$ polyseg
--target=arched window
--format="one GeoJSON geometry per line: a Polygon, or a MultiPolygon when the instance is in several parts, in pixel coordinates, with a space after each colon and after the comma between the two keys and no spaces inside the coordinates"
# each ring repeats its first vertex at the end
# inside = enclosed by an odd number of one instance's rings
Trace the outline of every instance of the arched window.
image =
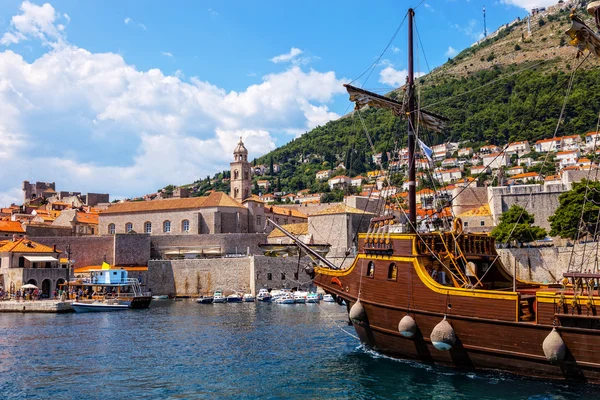
{"type": "Polygon", "coordinates": [[[234,190],[234,198],[237,198],[239,194],[239,188],[236,187],[234,190]]]}
{"type": "Polygon", "coordinates": [[[126,222],[125,229],[126,233],[128,233],[132,231],[133,229],[133,224],[128,222],[127,224],[126,222]]]}
{"type": "Polygon", "coordinates": [[[163,222],[163,232],[168,233],[171,231],[171,222],[167,220],[163,222]]]}
{"type": "Polygon", "coordinates": [[[144,225],[144,232],[149,234],[152,233],[152,226],[151,222],[145,222],[144,225]]]}
{"type": "Polygon", "coordinates": [[[108,225],[108,233],[111,234],[115,234],[115,224],[112,223],[108,225]]]}
{"type": "Polygon", "coordinates": [[[236,170],[234,170],[234,179],[238,179],[239,172],[236,168],[236,170]]]}
{"type": "Polygon", "coordinates": [[[395,263],[391,263],[389,266],[388,273],[388,280],[392,280],[395,281],[397,280],[397,267],[395,263]]]}
{"type": "Polygon", "coordinates": [[[182,223],[182,231],[184,232],[188,232],[190,231],[190,227],[189,220],[183,220],[182,223]]]}
{"type": "Polygon", "coordinates": [[[367,268],[367,277],[369,277],[373,278],[374,276],[374,262],[372,261],[370,261],[367,268]]]}

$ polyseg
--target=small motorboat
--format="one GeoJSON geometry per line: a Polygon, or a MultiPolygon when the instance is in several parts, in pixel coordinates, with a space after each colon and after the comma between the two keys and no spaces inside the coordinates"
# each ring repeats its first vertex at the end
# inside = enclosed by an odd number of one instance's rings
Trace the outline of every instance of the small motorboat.
{"type": "Polygon", "coordinates": [[[335,300],[331,294],[325,294],[323,297],[323,301],[326,302],[335,302],[335,300]]]}
{"type": "Polygon", "coordinates": [[[277,298],[275,301],[276,304],[294,304],[296,303],[294,297],[291,293],[287,293],[277,298]]]}
{"type": "Polygon", "coordinates": [[[237,303],[242,302],[243,298],[239,293],[234,293],[228,296],[227,297],[227,303],[237,303]]]}
{"type": "Polygon", "coordinates": [[[243,302],[253,302],[255,301],[255,297],[251,294],[249,293],[247,293],[243,295],[243,302]]]}
{"type": "Polygon", "coordinates": [[[306,297],[307,293],[305,292],[296,291],[294,295],[294,299],[295,303],[304,304],[306,303],[306,297]]]}
{"type": "Polygon", "coordinates": [[[270,302],[272,298],[272,297],[268,290],[264,288],[260,289],[258,294],[256,298],[257,298],[258,301],[266,302],[270,302]]]}
{"type": "Polygon", "coordinates": [[[308,293],[306,297],[306,303],[309,304],[316,304],[320,303],[319,295],[316,293],[308,293]]]}
{"type": "Polygon", "coordinates": [[[84,312],[97,312],[118,311],[131,309],[130,308],[129,304],[119,302],[115,300],[108,300],[104,301],[96,301],[89,303],[78,302],[74,302],[71,304],[74,310],[79,313],[84,312]]]}
{"type": "Polygon", "coordinates": [[[215,290],[215,291],[213,295],[213,303],[225,303],[227,299],[223,295],[223,294],[222,290],[215,290]]]}
{"type": "Polygon", "coordinates": [[[202,296],[196,299],[196,301],[197,303],[202,304],[212,304],[214,299],[213,296],[202,296]]]}
{"type": "Polygon", "coordinates": [[[169,299],[169,296],[167,295],[154,295],[153,294],[152,299],[157,300],[162,300],[169,299]]]}

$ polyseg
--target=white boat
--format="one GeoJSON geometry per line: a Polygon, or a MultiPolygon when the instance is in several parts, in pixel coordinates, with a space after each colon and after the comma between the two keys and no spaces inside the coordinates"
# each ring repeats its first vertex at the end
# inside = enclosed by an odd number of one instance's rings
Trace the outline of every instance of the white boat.
{"type": "Polygon", "coordinates": [[[116,300],[107,300],[105,301],[95,301],[90,303],[78,302],[74,302],[71,304],[74,310],[79,313],[84,312],[95,312],[118,311],[131,309],[128,303],[123,303],[116,300]]]}
{"type": "Polygon", "coordinates": [[[228,296],[227,297],[227,303],[237,303],[242,302],[243,298],[241,297],[243,296],[238,293],[234,293],[228,296]]]}
{"type": "Polygon", "coordinates": [[[298,291],[294,293],[294,299],[295,303],[304,304],[306,303],[306,297],[307,293],[306,292],[302,292],[298,291]]]}
{"type": "Polygon", "coordinates": [[[316,304],[320,303],[320,299],[318,294],[316,293],[308,293],[306,297],[306,302],[307,304],[311,303],[316,304]]]}
{"type": "Polygon", "coordinates": [[[251,294],[249,293],[247,293],[243,295],[243,302],[253,302],[255,301],[255,297],[251,294]]]}
{"type": "Polygon", "coordinates": [[[167,295],[156,295],[152,296],[152,299],[156,300],[160,300],[169,299],[169,296],[167,295]]]}
{"type": "Polygon", "coordinates": [[[223,292],[220,290],[215,290],[213,297],[213,303],[225,303],[226,301],[226,297],[223,296],[223,292]]]}
{"type": "Polygon", "coordinates": [[[295,300],[293,295],[291,293],[287,293],[282,295],[275,300],[273,301],[277,304],[295,304],[295,300]]]}
{"type": "Polygon", "coordinates": [[[335,302],[335,300],[331,294],[325,294],[323,297],[323,301],[326,302],[335,302]]]}
{"type": "Polygon", "coordinates": [[[258,294],[257,296],[257,300],[260,301],[264,302],[268,302],[272,300],[272,296],[267,289],[263,288],[261,289],[260,289],[258,294]]]}
{"type": "Polygon", "coordinates": [[[112,311],[128,309],[141,309],[148,308],[152,300],[152,295],[148,292],[143,292],[140,283],[137,279],[128,277],[128,272],[123,269],[112,269],[108,263],[103,263],[101,269],[90,270],[90,277],[84,278],[77,278],[62,285],[65,290],[84,290],[88,293],[75,302],[71,303],[73,308],[77,312],[104,311],[112,311]]]}
{"type": "Polygon", "coordinates": [[[293,296],[291,292],[291,289],[283,288],[283,289],[271,291],[272,301],[274,302],[278,299],[285,296],[293,296]]]}

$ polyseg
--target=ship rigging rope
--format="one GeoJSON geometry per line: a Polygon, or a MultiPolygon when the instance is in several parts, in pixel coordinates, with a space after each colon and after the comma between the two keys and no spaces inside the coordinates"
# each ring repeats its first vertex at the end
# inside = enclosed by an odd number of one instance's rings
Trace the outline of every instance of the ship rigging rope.
{"type": "Polygon", "coordinates": [[[408,15],[408,11],[404,17],[400,24],[390,39],[388,43],[384,49],[375,61],[361,74],[349,83],[352,84],[363,76],[368,72],[367,76],[361,87],[366,83],[374,70],[395,39],[406,20],[408,15]]]}
{"type": "Polygon", "coordinates": [[[338,322],[333,319],[328,311],[323,308],[319,303],[315,303],[319,308],[322,312],[323,311],[328,318],[343,332],[352,337],[358,340],[360,340],[361,339],[357,336],[347,331],[342,327],[338,324],[338,322]]]}

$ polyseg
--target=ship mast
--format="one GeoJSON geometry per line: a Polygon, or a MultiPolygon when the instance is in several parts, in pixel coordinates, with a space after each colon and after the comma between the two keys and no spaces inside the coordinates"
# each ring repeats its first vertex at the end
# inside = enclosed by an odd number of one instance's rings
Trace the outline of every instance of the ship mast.
{"type": "Polygon", "coordinates": [[[408,156],[408,187],[409,191],[408,195],[409,205],[409,232],[414,233],[416,229],[416,192],[415,151],[415,135],[414,128],[416,125],[414,111],[415,106],[414,101],[414,77],[413,54],[413,25],[414,11],[411,7],[408,11],[408,80],[407,84],[408,98],[408,156]]]}

